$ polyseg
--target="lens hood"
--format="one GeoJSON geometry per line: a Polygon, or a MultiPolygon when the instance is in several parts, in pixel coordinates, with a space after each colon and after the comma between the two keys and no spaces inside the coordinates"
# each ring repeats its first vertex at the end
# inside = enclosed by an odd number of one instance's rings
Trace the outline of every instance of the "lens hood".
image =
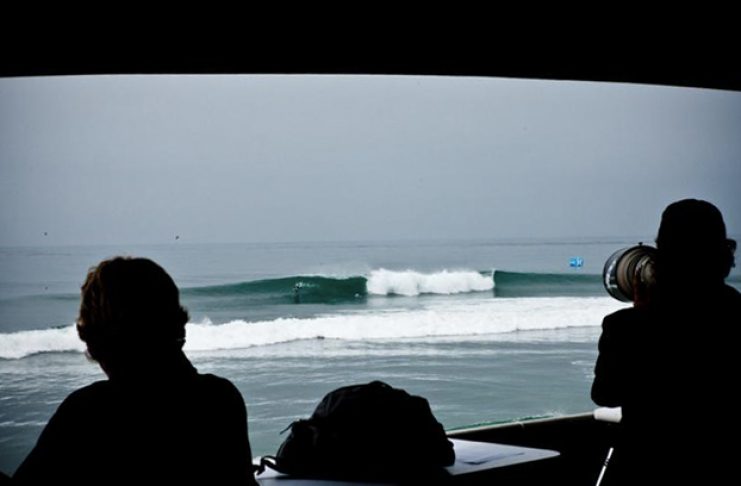
{"type": "Polygon", "coordinates": [[[634,278],[638,276],[638,281],[646,285],[652,285],[654,281],[654,263],[657,250],[653,247],[640,244],[635,246],[623,248],[613,253],[606,261],[603,271],[603,281],[605,288],[610,295],[618,300],[625,302],[633,302],[634,294],[634,278]]]}

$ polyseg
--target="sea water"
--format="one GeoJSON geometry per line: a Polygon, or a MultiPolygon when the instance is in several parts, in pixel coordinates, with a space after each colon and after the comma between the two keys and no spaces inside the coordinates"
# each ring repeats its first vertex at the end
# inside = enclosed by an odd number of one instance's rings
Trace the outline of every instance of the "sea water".
{"type": "MultiPolygon", "coordinates": [[[[193,244],[0,248],[0,470],[11,474],[33,446],[50,415],[71,391],[105,377],[96,364],[87,360],[73,326],[79,303],[79,287],[89,267],[112,255],[146,256],[158,262],[172,275],[181,290],[181,300],[190,313],[185,350],[199,371],[227,377],[239,388],[247,402],[251,444],[255,455],[274,453],[284,437],[279,433],[294,420],[309,416],[322,396],[336,387],[379,379],[427,398],[437,418],[447,429],[540,416],[555,416],[592,410],[589,392],[602,316],[627,305],[608,297],[601,284],[602,264],[614,250],[638,242],[640,238],[607,239],[236,244],[193,244]],[[584,266],[572,268],[569,262],[581,257],[584,266]]],[[[738,288],[738,272],[729,281],[738,288]]]]}

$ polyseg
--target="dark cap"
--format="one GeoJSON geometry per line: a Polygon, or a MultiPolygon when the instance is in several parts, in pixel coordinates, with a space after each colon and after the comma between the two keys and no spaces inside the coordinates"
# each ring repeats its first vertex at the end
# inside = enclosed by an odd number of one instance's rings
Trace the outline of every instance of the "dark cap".
{"type": "Polygon", "coordinates": [[[721,212],[712,204],[706,201],[694,199],[686,199],[670,204],[663,212],[656,242],[659,249],[665,249],[699,247],[705,248],[716,247],[727,244],[726,233],[726,227],[721,212]]]}

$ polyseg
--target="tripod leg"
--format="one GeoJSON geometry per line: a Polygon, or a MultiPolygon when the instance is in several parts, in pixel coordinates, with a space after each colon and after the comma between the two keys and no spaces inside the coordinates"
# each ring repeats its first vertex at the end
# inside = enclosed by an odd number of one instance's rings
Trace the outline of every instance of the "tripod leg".
{"type": "Polygon", "coordinates": [[[608,451],[608,452],[596,483],[596,486],[600,486],[601,483],[610,461],[611,457],[613,453],[614,449],[612,446],[608,451]]]}

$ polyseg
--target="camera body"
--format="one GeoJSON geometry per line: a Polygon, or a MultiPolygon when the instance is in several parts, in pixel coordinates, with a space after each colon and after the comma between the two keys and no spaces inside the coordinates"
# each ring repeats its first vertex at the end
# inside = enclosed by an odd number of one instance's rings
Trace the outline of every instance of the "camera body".
{"type": "Polygon", "coordinates": [[[603,281],[605,288],[610,295],[618,300],[625,302],[633,301],[635,293],[635,285],[639,285],[645,288],[649,288],[655,284],[655,259],[657,252],[657,248],[640,244],[624,248],[613,253],[607,260],[603,269],[603,281]]]}

